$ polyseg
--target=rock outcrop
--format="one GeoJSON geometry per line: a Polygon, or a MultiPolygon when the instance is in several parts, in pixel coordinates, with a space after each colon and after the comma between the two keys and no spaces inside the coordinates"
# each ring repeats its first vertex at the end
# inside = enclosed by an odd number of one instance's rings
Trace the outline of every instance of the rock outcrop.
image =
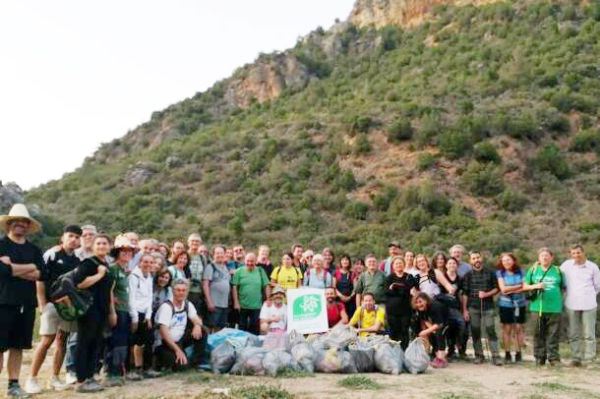
{"type": "Polygon", "coordinates": [[[309,80],[309,74],[306,68],[295,56],[288,54],[275,54],[277,55],[262,56],[254,63],[243,68],[239,78],[235,78],[228,86],[225,95],[225,100],[229,105],[239,107],[243,109],[248,108],[255,101],[262,103],[278,97],[285,88],[300,89],[306,86],[309,80]]]}
{"type": "Polygon", "coordinates": [[[472,5],[477,6],[494,3],[502,0],[357,0],[349,17],[349,22],[359,27],[375,26],[376,28],[380,28],[390,25],[396,25],[406,28],[414,27],[427,21],[430,17],[430,12],[433,7],[444,4],[451,4],[457,6],[463,6],[472,5]]]}
{"type": "Polygon", "coordinates": [[[131,166],[126,175],[125,180],[126,183],[133,186],[140,186],[154,176],[157,172],[156,168],[153,164],[142,162],[137,162],[135,165],[131,166]]]}
{"type": "Polygon", "coordinates": [[[4,185],[0,182],[0,213],[4,214],[4,213],[9,211],[13,204],[18,203],[24,203],[23,191],[15,182],[10,182],[4,185]]]}

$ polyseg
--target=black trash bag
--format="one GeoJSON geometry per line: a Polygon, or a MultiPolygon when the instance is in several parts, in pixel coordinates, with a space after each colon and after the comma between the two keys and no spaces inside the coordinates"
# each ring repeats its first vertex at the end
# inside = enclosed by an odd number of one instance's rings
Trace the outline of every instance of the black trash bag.
{"type": "Polygon", "coordinates": [[[213,349],[210,355],[212,369],[213,373],[218,374],[228,373],[234,365],[236,359],[236,355],[235,348],[231,344],[227,342],[223,342],[213,349]]]}
{"type": "Polygon", "coordinates": [[[239,354],[235,363],[230,371],[232,374],[249,375],[264,375],[265,373],[264,367],[262,363],[265,356],[268,352],[266,349],[257,347],[245,347],[239,354]]]}
{"type": "Polygon", "coordinates": [[[415,338],[408,346],[404,355],[405,358],[404,361],[405,368],[412,374],[424,373],[428,366],[430,361],[430,357],[427,351],[423,342],[421,338],[415,338]]]}
{"type": "Polygon", "coordinates": [[[404,365],[404,355],[401,346],[385,343],[378,345],[375,349],[374,358],[375,366],[378,371],[383,373],[396,375],[401,373],[404,365]]]}
{"type": "Polygon", "coordinates": [[[298,364],[300,369],[307,372],[313,373],[315,369],[314,363],[317,355],[314,349],[306,343],[302,343],[297,345],[292,348],[291,353],[294,358],[298,364]]]}
{"type": "Polygon", "coordinates": [[[298,364],[290,353],[282,349],[276,349],[271,351],[270,351],[264,356],[262,364],[266,374],[270,376],[275,377],[281,372],[287,370],[298,370],[298,364]]]}
{"type": "Polygon", "coordinates": [[[359,341],[349,345],[348,350],[351,356],[353,362],[356,368],[359,373],[367,372],[371,372],[375,370],[374,357],[374,351],[373,347],[369,346],[365,343],[359,341]]]}

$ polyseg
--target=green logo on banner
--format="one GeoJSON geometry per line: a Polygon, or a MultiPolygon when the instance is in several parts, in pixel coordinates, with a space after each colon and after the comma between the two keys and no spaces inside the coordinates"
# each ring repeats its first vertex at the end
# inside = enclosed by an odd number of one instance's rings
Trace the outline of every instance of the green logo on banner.
{"type": "Polygon", "coordinates": [[[296,299],[293,304],[293,320],[298,321],[307,320],[315,318],[320,314],[322,309],[321,299],[320,295],[311,294],[307,295],[304,295],[296,299]]]}

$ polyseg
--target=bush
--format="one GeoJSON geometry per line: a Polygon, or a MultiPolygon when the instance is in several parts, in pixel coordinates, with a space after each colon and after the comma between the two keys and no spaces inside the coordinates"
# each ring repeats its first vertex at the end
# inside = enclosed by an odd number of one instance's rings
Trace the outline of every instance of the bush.
{"type": "Polygon", "coordinates": [[[421,125],[415,136],[417,146],[422,147],[426,145],[431,143],[432,139],[438,135],[442,129],[442,124],[440,118],[437,114],[426,114],[421,121],[421,125]]]}
{"type": "Polygon", "coordinates": [[[372,147],[370,143],[366,134],[362,133],[363,134],[359,134],[356,140],[355,145],[354,152],[357,154],[364,154],[370,152],[372,147]]]}
{"type": "Polygon", "coordinates": [[[419,231],[430,224],[431,224],[432,220],[431,216],[424,208],[419,206],[418,208],[403,211],[400,216],[400,221],[401,225],[406,228],[413,231],[419,231]]]}
{"type": "Polygon", "coordinates": [[[417,166],[419,170],[423,171],[428,169],[434,165],[435,165],[436,161],[436,157],[433,155],[429,153],[423,153],[419,155],[417,162],[417,166]]]}
{"type": "Polygon", "coordinates": [[[442,154],[448,159],[453,160],[460,158],[471,152],[472,148],[472,142],[469,134],[461,132],[448,132],[441,135],[439,141],[439,147],[442,154]]]}
{"type": "Polygon", "coordinates": [[[398,119],[392,123],[388,129],[388,142],[397,142],[409,140],[413,137],[414,130],[409,119],[398,119]]]}
{"type": "Polygon", "coordinates": [[[538,151],[535,157],[531,162],[531,165],[535,171],[542,172],[548,172],[560,180],[564,180],[570,176],[570,171],[569,166],[565,158],[561,153],[556,144],[552,143],[545,146],[538,151]]]}
{"type": "Polygon", "coordinates": [[[504,182],[500,168],[493,164],[484,164],[474,161],[469,166],[463,176],[462,181],[471,192],[475,195],[488,197],[500,194],[504,189],[504,182]]]}
{"type": "Polygon", "coordinates": [[[495,147],[492,143],[488,142],[482,142],[475,145],[474,150],[474,158],[478,161],[482,163],[494,163],[498,164],[501,163],[501,158],[495,147]]]}
{"type": "Polygon", "coordinates": [[[368,117],[357,117],[354,121],[352,125],[352,131],[356,133],[368,133],[369,130],[377,125],[373,120],[372,118],[368,117]]]}
{"type": "Polygon", "coordinates": [[[600,130],[596,129],[597,130],[586,130],[582,131],[574,136],[570,148],[571,151],[580,152],[588,152],[595,151],[600,153],[600,130]]]}
{"type": "Polygon", "coordinates": [[[361,202],[351,202],[346,205],[344,211],[344,215],[350,218],[360,220],[366,220],[369,208],[368,204],[361,202]]]}
{"type": "Polygon", "coordinates": [[[500,206],[505,210],[513,213],[522,211],[529,201],[527,197],[520,193],[511,189],[507,189],[496,197],[496,203],[500,206]]]}

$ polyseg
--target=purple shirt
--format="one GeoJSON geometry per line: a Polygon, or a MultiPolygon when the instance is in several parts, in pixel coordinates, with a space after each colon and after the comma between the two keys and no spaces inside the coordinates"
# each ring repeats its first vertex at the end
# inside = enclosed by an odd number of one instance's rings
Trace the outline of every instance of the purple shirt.
{"type": "Polygon", "coordinates": [[[562,264],[560,268],[565,278],[566,294],[565,306],[571,310],[582,311],[595,309],[597,306],[596,294],[600,293],[600,270],[596,264],[588,260],[582,265],[577,265],[573,259],[569,259],[562,264]]]}

